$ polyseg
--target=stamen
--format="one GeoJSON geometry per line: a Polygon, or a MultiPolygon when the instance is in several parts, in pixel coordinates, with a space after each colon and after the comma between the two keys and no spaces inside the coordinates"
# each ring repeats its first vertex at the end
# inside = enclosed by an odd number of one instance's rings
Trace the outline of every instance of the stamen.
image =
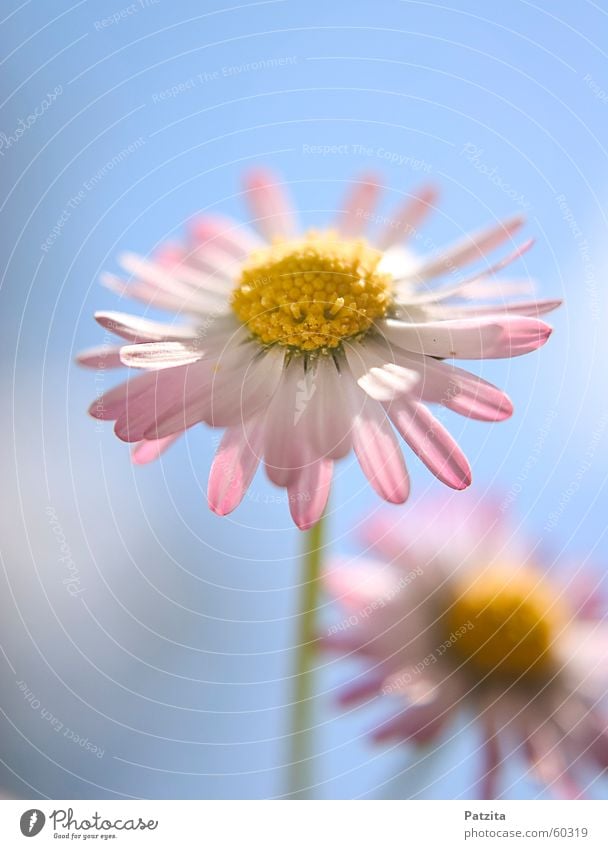
{"type": "Polygon", "coordinates": [[[347,338],[356,336],[368,330],[375,320],[386,315],[392,304],[390,276],[377,270],[382,255],[362,241],[340,241],[330,234],[311,234],[305,238],[291,242],[278,242],[252,255],[242,271],[240,281],[232,295],[232,306],[236,315],[262,343],[282,345],[303,351],[320,351],[337,348],[347,338]]]}

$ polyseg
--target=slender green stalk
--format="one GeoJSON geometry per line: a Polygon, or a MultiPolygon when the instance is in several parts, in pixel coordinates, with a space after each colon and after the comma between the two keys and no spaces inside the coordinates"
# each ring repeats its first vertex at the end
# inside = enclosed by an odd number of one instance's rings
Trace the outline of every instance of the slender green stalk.
{"type": "Polygon", "coordinates": [[[313,666],[317,636],[316,631],[316,617],[321,587],[322,550],[325,518],[323,516],[318,523],[306,532],[302,560],[302,580],[295,651],[296,655],[291,736],[291,751],[289,761],[289,783],[288,798],[295,799],[310,798],[314,784],[312,773],[314,754],[313,739],[314,671],[313,666]]]}

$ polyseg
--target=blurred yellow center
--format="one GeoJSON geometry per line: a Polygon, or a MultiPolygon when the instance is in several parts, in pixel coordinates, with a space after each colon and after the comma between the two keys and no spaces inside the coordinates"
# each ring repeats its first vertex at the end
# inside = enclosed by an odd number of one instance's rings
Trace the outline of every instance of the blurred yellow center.
{"type": "Polygon", "coordinates": [[[386,314],[391,304],[390,276],[377,270],[382,253],[372,249],[363,241],[339,241],[331,234],[311,234],[299,240],[277,243],[252,254],[242,270],[239,282],[232,296],[232,308],[237,316],[263,344],[278,344],[305,351],[314,351],[336,348],[347,338],[356,336],[368,330],[374,321],[386,314]]]}
{"type": "Polygon", "coordinates": [[[554,661],[553,644],[562,622],[562,613],[555,598],[540,581],[534,572],[519,574],[497,571],[491,573],[487,572],[462,589],[445,615],[445,624],[453,649],[467,664],[467,669],[489,676],[528,677],[539,677],[550,671],[554,661]]]}

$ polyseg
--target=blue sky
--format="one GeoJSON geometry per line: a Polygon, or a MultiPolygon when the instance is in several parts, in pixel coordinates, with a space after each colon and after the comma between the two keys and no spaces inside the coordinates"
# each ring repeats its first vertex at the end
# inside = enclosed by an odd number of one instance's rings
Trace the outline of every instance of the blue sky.
{"type": "MultiPolygon", "coordinates": [[[[101,759],[52,735],[36,711],[25,711],[11,670],[6,666],[6,762],[19,793],[51,795],[264,796],[279,794],[299,537],[291,525],[286,504],[260,475],[238,513],[222,521],[206,511],[204,493],[212,449],[211,433],[200,428],[154,467],[132,470],[125,447],[84,415],[96,377],[72,367],[74,351],[103,340],[91,312],[120,304],[97,284],[101,270],[117,271],[116,254],[126,249],[147,253],[203,209],[244,216],[240,174],[252,163],[271,166],[284,176],[307,227],[330,221],[353,174],[377,170],[386,188],[382,213],[420,182],[437,182],[443,199],[426,232],[437,246],[513,212],[525,211],[535,246],[512,271],[536,279],[541,294],[566,298],[547,348],[525,359],[480,365],[479,373],[504,387],[516,404],[515,417],[495,427],[445,416],[469,456],[480,496],[491,485],[513,494],[512,514],[554,559],[592,561],[601,578],[606,559],[604,483],[608,448],[604,279],[608,268],[606,127],[608,123],[608,10],[604,3],[377,2],[348,5],[278,0],[223,7],[215,2],[12,3],[3,7],[0,98],[0,170],[2,190],[0,375],[6,399],[1,422],[6,454],[2,642],[18,678],[27,681],[49,711],[107,749],[101,759]],[[67,597],[45,509],[55,509],[87,586],[83,604],[67,597]]],[[[374,750],[360,738],[373,716],[362,711],[336,722],[330,692],[349,670],[332,664],[322,677],[320,746],[331,750],[322,769],[326,796],[369,794],[408,765],[406,753],[374,750]]],[[[352,460],[340,465],[331,504],[331,550],[356,551],[352,529],[379,505],[352,460]]],[[[473,748],[471,735],[461,734],[442,753],[441,775],[473,748]]],[[[413,499],[439,491],[440,485],[412,458],[413,499]]],[[[428,786],[426,796],[465,792],[472,778],[460,775],[428,786]]],[[[410,770],[394,792],[406,794],[430,781],[410,770]]],[[[539,788],[518,784],[511,794],[537,793],[539,788]]]]}

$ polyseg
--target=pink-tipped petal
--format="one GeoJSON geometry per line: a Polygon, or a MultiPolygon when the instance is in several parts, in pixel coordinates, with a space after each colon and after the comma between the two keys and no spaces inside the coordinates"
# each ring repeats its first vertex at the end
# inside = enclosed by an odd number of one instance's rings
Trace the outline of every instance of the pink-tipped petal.
{"type": "Polygon", "coordinates": [[[421,188],[411,197],[407,199],[391,218],[390,223],[378,238],[377,245],[381,250],[385,250],[398,243],[417,235],[420,227],[431,211],[435,208],[438,198],[438,192],[435,186],[429,185],[421,188]]]}
{"type": "Polygon", "coordinates": [[[186,256],[186,250],[178,243],[167,242],[154,252],[154,261],[164,267],[170,269],[181,264],[184,260],[186,256]]]}
{"type": "Polygon", "coordinates": [[[409,495],[409,478],[403,456],[397,440],[388,420],[381,406],[375,402],[363,399],[354,417],[352,428],[353,446],[361,468],[369,482],[380,497],[391,503],[404,503],[409,495]]]}
{"type": "Polygon", "coordinates": [[[190,224],[190,237],[194,245],[199,246],[212,243],[236,259],[242,259],[250,252],[260,246],[260,240],[256,235],[232,219],[215,214],[211,215],[206,214],[194,219],[190,224]]]}
{"type": "Polygon", "coordinates": [[[563,737],[551,720],[544,717],[538,717],[534,726],[529,729],[525,744],[525,751],[531,766],[542,783],[548,786],[557,798],[567,800],[580,799],[582,795],[582,789],[574,778],[573,772],[564,754],[565,745],[563,737]]]}
{"type": "Polygon", "coordinates": [[[350,683],[341,690],[339,695],[338,702],[341,707],[349,707],[362,701],[370,699],[380,694],[384,675],[382,672],[366,672],[360,679],[350,683]]]}
{"type": "Polygon", "coordinates": [[[331,568],[327,569],[324,575],[324,583],[333,598],[337,599],[342,605],[350,610],[364,607],[372,601],[385,597],[390,598],[398,592],[399,586],[399,573],[388,564],[366,558],[364,562],[334,562],[331,568]]]}
{"type": "Polygon", "coordinates": [[[112,400],[112,417],[116,419],[115,432],[120,439],[126,442],[138,442],[144,439],[151,440],[160,439],[185,430],[201,418],[189,418],[188,413],[200,400],[206,398],[206,383],[209,379],[208,372],[209,368],[208,364],[199,362],[192,365],[173,368],[148,373],[130,381],[126,392],[112,400]],[[158,424],[177,408],[181,411],[173,427],[162,433],[158,424]]]}
{"type": "Polygon", "coordinates": [[[422,461],[437,478],[447,485],[458,490],[464,489],[470,485],[472,479],[470,467],[465,456],[451,435],[424,404],[403,398],[386,406],[389,417],[403,438],[422,461]]]}
{"type": "Polygon", "coordinates": [[[145,465],[158,459],[181,435],[180,433],[158,440],[144,440],[135,446],[132,450],[131,458],[134,465],[145,465]]]}
{"type": "Polygon", "coordinates": [[[115,311],[99,311],[94,314],[95,319],[101,326],[115,334],[133,343],[142,342],[158,342],[172,340],[191,340],[197,333],[190,327],[181,327],[176,324],[163,323],[115,311]]]}
{"type": "Polygon", "coordinates": [[[389,341],[409,351],[439,358],[486,359],[515,357],[531,352],[545,344],[552,332],[550,326],[535,318],[507,315],[497,316],[416,323],[405,322],[397,319],[388,319],[382,323],[382,330],[389,341]]]}
{"type": "MultiPolygon", "coordinates": [[[[513,412],[513,405],[507,395],[492,384],[464,370],[445,362],[440,362],[432,358],[406,354],[402,356],[398,353],[397,358],[413,369],[418,369],[422,379],[419,384],[417,397],[431,403],[439,403],[458,414],[482,421],[501,421],[510,417],[513,412]]],[[[394,366],[388,363],[384,369],[392,370],[394,366]]]]}
{"type": "Polygon", "coordinates": [[[168,269],[158,263],[152,262],[132,253],[124,253],[119,258],[121,266],[134,277],[134,282],[125,287],[125,293],[130,295],[134,292],[140,292],[134,297],[148,297],[151,304],[158,305],[173,303],[172,309],[177,312],[197,310],[206,314],[220,315],[230,313],[229,294],[224,286],[219,292],[216,286],[207,285],[207,277],[187,264],[182,264],[174,268],[168,269]],[[155,303],[158,295],[161,304],[155,303]]]}
{"type": "Polygon", "coordinates": [[[490,252],[512,238],[515,233],[521,228],[525,220],[523,216],[517,215],[507,220],[471,235],[467,235],[464,239],[446,250],[417,269],[417,276],[421,279],[426,280],[448,272],[452,272],[465,265],[478,259],[482,259],[490,252]]]}
{"type": "Polygon", "coordinates": [[[376,205],[379,193],[379,180],[374,174],[362,176],[358,181],[354,182],[345,199],[343,208],[337,220],[336,228],[341,237],[349,239],[361,236],[368,227],[369,220],[376,205]]]}
{"type": "Polygon", "coordinates": [[[333,461],[325,459],[311,461],[304,465],[294,479],[290,480],[287,486],[290,512],[293,519],[298,528],[303,531],[308,530],[320,520],[328,500],[333,471],[333,461]]]}
{"type": "Polygon", "coordinates": [[[110,421],[118,419],[126,410],[129,404],[144,393],[154,382],[155,378],[154,374],[143,374],[117,385],[99,396],[90,406],[88,411],[91,416],[97,419],[110,421]]]}
{"type": "Polygon", "coordinates": [[[373,733],[373,739],[377,742],[384,742],[394,739],[404,741],[410,741],[421,744],[428,743],[436,739],[447,721],[447,712],[441,712],[437,700],[433,699],[428,702],[406,708],[402,713],[379,726],[373,733]]]}
{"type": "Polygon", "coordinates": [[[296,230],[295,217],[292,205],[283,186],[275,175],[262,169],[258,169],[249,173],[245,179],[245,190],[247,194],[247,201],[251,211],[253,225],[268,242],[276,238],[288,238],[293,236],[296,230]]]}
{"type": "MultiPolygon", "coordinates": [[[[445,286],[438,289],[431,286],[415,295],[408,298],[407,294],[410,284],[406,284],[406,293],[404,300],[406,306],[442,302],[451,298],[470,299],[495,297],[499,298],[523,292],[528,293],[532,287],[531,281],[527,280],[519,281],[497,281],[492,278],[497,272],[503,270],[528,251],[534,244],[533,240],[529,239],[499,261],[490,265],[466,279],[453,286],[445,286]]],[[[402,292],[398,285],[397,292],[402,292]]]]}
{"type": "Polygon", "coordinates": [[[99,370],[117,368],[122,368],[123,364],[120,358],[120,346],[114,346],[102,345],[90,348],[83,351],[78,354],[75,359],[78,364],[85,367],[99,370]]]}
{"type": "Polygon", "coordinates": [[[262,447],[262,428],[259,422],[255,421],[241,426],[230,427],[226,430],[211,467],[208,484],[207,494],[209,506],[217,515],[224,516],[233,511],[241,502],[253,479],[259,463],[262,447]]]}

